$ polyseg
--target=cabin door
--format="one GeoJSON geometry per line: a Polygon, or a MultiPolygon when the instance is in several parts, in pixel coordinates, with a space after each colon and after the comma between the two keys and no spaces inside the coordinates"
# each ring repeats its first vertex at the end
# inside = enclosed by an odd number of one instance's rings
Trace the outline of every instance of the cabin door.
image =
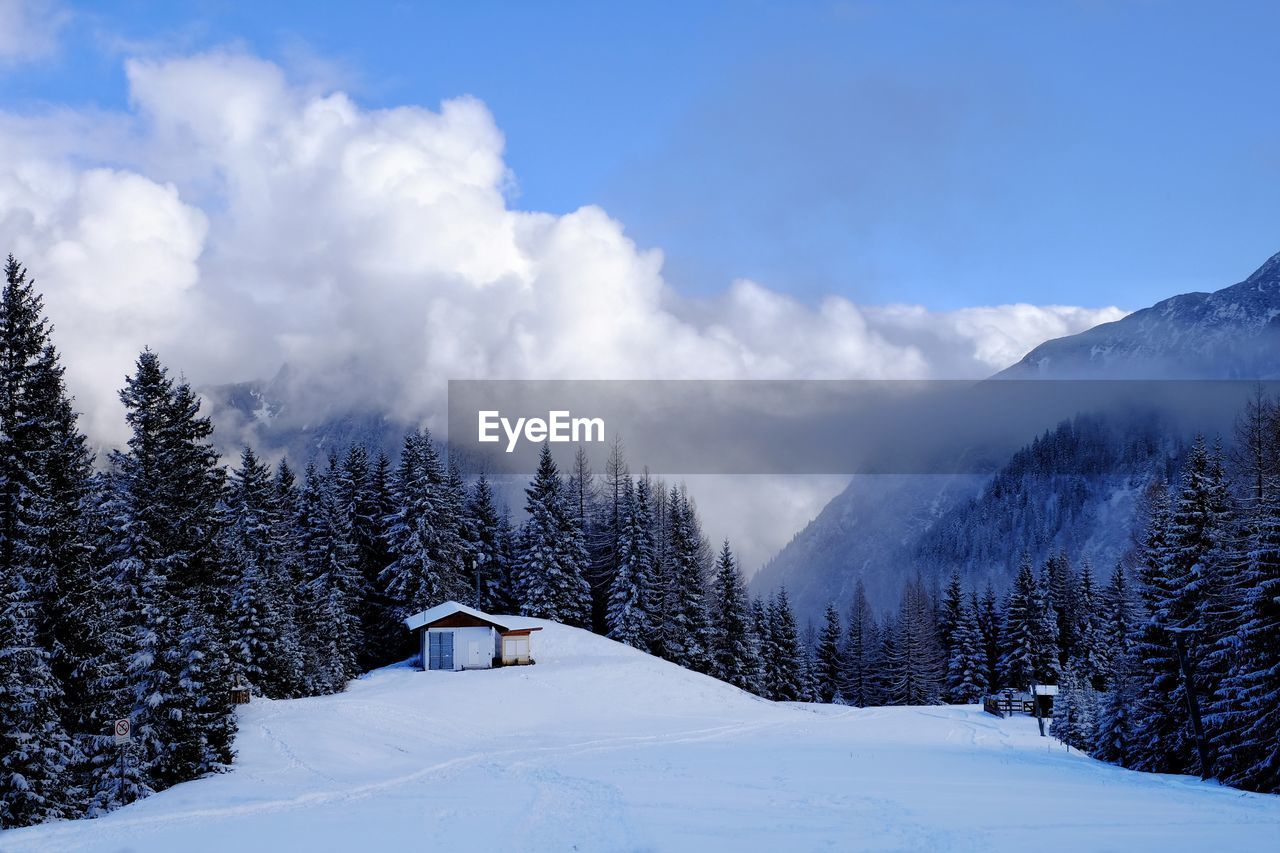
{"type": "Polygon", "coordinates": [[[453,631],[428,632],[428,670],[454,670],[453,651],[453,631]]]}

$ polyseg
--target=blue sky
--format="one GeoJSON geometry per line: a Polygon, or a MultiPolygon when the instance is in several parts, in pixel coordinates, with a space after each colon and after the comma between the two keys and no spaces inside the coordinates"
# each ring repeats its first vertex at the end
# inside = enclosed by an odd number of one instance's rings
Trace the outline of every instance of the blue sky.
{"type": "Polygon", "coordinates": [[[1273,201],[1280,173],[1280,53],[1274,46],[1280,7],[1266,3],[1194,4],[1135,0],[1047,3],[737,3],[360,3],[103,2],[68,9],[54,54],[0,71],[0,110],[35,111],[53,106],[125,107],[124,57],[237,46],[281,63],[300,77],[326,79],[367,105],[425,104],[467,92],[486,102],[506,136],[517,206],[562,213],[589,202],[602,204],[640,244],[665,250],[667,279],[686,294],[712,293],[741,276],[810,300],[835,292],[862,303],[915,302],[939,309],[1017,301],[1138,307],[1179,291],[1216,288],[1238,280],[1280,247],[1280,207],[1273,201]]]}

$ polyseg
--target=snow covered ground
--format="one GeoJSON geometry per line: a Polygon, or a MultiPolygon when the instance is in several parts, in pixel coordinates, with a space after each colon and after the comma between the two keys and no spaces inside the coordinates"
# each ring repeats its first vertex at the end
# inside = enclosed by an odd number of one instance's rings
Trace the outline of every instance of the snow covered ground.
{"type": "Polygon", "coordinates": [[[423,673],[401,665],[372,673],[341,695],[283,702],[257,700],[242,709],[235,771],[176,787],[96,821],[67,822],[0,834],[2,851],[453,850],[589,851],[824,850],[1162,850],[1275,850],[1280,836],[1280,797],[1248,794],[1185,777],[1144,775],[1102,765],[1038,736],[1033,719],[996,720],[974,707],[857,709],[773,704],[582,631],[548,623],[533,639],[538,666],[462,673],[423,673]]]}

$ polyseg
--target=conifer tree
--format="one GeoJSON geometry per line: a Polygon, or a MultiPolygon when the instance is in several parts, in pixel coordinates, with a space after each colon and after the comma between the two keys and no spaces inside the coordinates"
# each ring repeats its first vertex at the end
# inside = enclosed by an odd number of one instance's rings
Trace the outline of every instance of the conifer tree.
{"type": "Polygon", "coordinates": [[[289,571],[287,540],[281,528],[284,522],[271,474],[248,446],[243,450],[239,467],[231,475],[229,494],[231,517],[225,548],[236,573],[231,597],[232,649],[233,670],[267,697],[288,699],[301,689],[302,656],[290,601],[295,591],[289,571]]]}
{"type": "Polygon", "coordinates": [[[1253,401],[1244,413],[1261,419],[1261,439],[1246,432],[1238,443],[1245,451],[1261,449],[1252,460],[1256,468],[1245,471],[1249,491],[1244,510],[1240,560],[1238,612],[1235,629],[1219,640],[1219,648],[1235,663],[1225,674],[1212,699],[1207,721],[1215,731],[1215,744],[1221,778],[1229,784],[1266,792],[1280,792],[1280,698],[1280,415],[1272,403],[1253,401]]]}
{"type": "Polygon", "coordinates": [[[760,652],[758,639],[753,625],[750,600],[747,594],[746,587],[727,539],[726,538],[716,564],[713,590],[715,597],[711,655],[713,663],[712,675],[746,691],[759,692],[760,652]]]}
{"type": "Polygon", "coordinates": [[[961,616],[961,611],[964,605],[962,582],[958,571],[953,571],[949,579],[943,595],[937,618],[938,638],[942,653],[946,659],[949,659],[953,650],[955,632],[961,616]]]}
{"type": "Polygon", "coordinates": [[[978,610],[980,606],[975,593],[967,604],[962,605],[954,631],[951,651],[947,668],[947,693],[949,702],[960,704],[978,703],[986,693],[988,670],[985,647],[978,623],[978,610]]]}
{"type": "Polygon", "coordinates": [[[386,541],[392,561],[380,575],[387,598],[393,603],[390,609],[398,620],[446,601],[466,597],[467,582],[463,577],[464,548],[460,497],[455,495],[429,433],[424,430],[406,435],[393,484],[394,512],[386,521],[386,541]]]}
{"type": "Polygon", "coordinates": [[[509,533],[506,529],[506,520],[495,505],[492,488],[485,474],[481,472],[468,497],[465,515],[467,520],[466,535],[471,571],[472,604],[480,610],[493,613],[506,613],[513,609],[510,555],[507,545],[509,533]]]}
{"type": "Polygon", "coordinates": [[[845,704],[846,700],[842,692],[842,686],[846,669],[842,646],[842,631],[838,612],[833,603],[828,603],[824,616],[824,621],[819,638],[815,658],[816,669],[815,676],[818,700],[825,703],[845,704]]]}
{"type": "Polygon", "coordinates": [[[770,698],[776,701],[807,701],[810,693],[810,686],[806,680],[806,666],[793,612],[785,588],[779,588],[768,608],[767,619],[767,639],[763,656],[766,689],[770,698]]]}
{"type": "Polygon", "coordinates": [[[887,649],[884,663],[888,701],[892,704],[905,705],[920,705],[937,704],[941,698],[941,681],[944,674],[945,663],[942,659],[930,602],[922,581],[918,578],[905,584],[891,644],[887,649]]]}
{"type": "Polygon", "coordinates": [[[1069,663],[1074,672],[1094,690],[1105,689],[1111,666],[1110,652],[1105,640],[1099,596],[1095,586],[1091,563],[1086,559],[1082,567],[1078,585],[1079,597],[1075,607],[1077,637],[1075,653],[1069,663]]]}
{"type": "Polygon", "coordinates": [[[669,524],[668,549],[669,583],[667,588],[666,617],[663,633],[665,652],[669,660],[699,672],[709,672],[711,668],[711,642],[706,600],[706,581],[702,556],[703,546],[698,521],[687,495],[673,485],[668,500],[669,524]]]}
{"type": "Polygon", "coordinates": [[[303,651],[313,693],[342,692],[347,681],[359,673],[358,651],[362,642],[358,605],[360,584],[358,558],[347,518],[335,493],[338,463],[336,457],[331,457],[327,471],[322,473],[310,462],[307,467],[299,503],[299,527],[302,561],[304,609],[309,616],[303,651]]]}
{"type": "Polygon", "coordinates": [[[68,676],[75,662],[69,655],[79,648],[77,614],[66,611],[68,593],[85,593],[80,579],[86,567],[87,549],[80,536],[80,511],[88,476],[87,453],[62,383],[62,369],[51,342],[41,299],[22,267],[9,255],[0,302],[0,608],[0,802],[0,827],[20,826],[73,814],[81,795],[71,780],[72,767],[81,759],[65,726],[77,718],[67,704],[59,674],[68,676]]]}
{"type": "Polygon", "coordinates": [[[1004,647],[1003,631],[1004,617],[1001,612],[993,586],[988,582],[977,613],[977,621],[987,662],[986,691],[993,694],[1004,687],[1002,678],[1001,661],[1002,651],[1004,647]]]}
{"type": "Polygon", "coordinates": [[[841,688],[842,695],[848,703],[857,707],[865,707],[873,704],[874,657],[877,637],[875,619],[868,602],[863,582],[860,578],[856,585],[851,605],[843,655],[845,670],[841,688]]]}
{"type": "Polygon", "coordinates": [[[627,474],[615,484],[618,494],[619,529],[616,541],[610,545],[616,550],[616,566],[613,573],[606,621],[609,637],[637,648],[648,649],[654,620],[649,610],[653,597],[654,546],[652,539],[652,519],[648,481],[644,478],[634,485],[627,474]]]}
{"type": "Polygon", "coordinates": [[[585,577],[586,552],[581,529],[572,517],[563,482],[550,452],[549,444],[543,444],[537,471],[526,491],[527,519],[522,530],[516,568],[516,584],[524,615],[550,619],[580,627],[589,626],[591,617],[591,589],[585,577]]]}
{"type": "Polygon", "coordinates": [[[1043,592],[1033,573],[1029,553],[1024,555],[1005,609],[1004,644],[1001,660],[1002,675],[1006,685],[1026,689],[1035,684],[1053,684],[1057,682],[1058,658],[1051,612],[1047,607],[1043,592]]]}

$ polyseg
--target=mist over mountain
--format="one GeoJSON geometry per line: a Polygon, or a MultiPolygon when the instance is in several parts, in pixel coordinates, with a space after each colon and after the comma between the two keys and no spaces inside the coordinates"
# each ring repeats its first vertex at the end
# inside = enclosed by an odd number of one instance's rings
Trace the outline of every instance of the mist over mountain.
{"type": "MultiPolygon", "coordinates": [[[[1028,445],[987,477],[858,477],[751,580],[757,594],[786,585],[802,618],[816,619],[829,601],[846,606],[859,577],[864,581],[873,608],[895,607],[903,578],[918,572],[935,583],[957,569],[970,584],[1004,586],[1024,550],[1038,559],[1059,551],[1108,570],[1127,550],[1142,490],[1152,477],[1168,475],[1184,448],[1161,438],[1155,422],[1091,416],[1064,424],[1050,435],[1027,437],[1028,445]],[[1057,474],[1063,455],[1096,460],[1104,475],[1057,474]]],[[[1274,256],[1242,282],[1211,293],[1186,293],[1075,335],[1048,341],[996,376],[1009,379],[1270,379],[1280,376],[1280,255],[1274,256]]]]}

